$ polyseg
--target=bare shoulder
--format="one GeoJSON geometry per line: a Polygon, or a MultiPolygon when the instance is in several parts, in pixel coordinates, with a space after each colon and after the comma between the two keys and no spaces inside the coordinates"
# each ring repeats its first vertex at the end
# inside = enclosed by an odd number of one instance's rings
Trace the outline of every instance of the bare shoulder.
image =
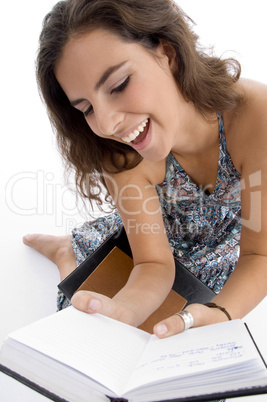
{"type": "Polygon", "coordinates": [[[153,185],[159,184],[163,182],[165,178],[166,172],[166,159],[164,159],[160,161],[155,162],[144,159],[135,169],[134,174],[140,175],[146,178],[149,183],[153,185]]]}
{"type": "Polygon", "coordinates": [[[255,81],[247,80],[241,80],[240,85],[245,95],[246,101],[237,112],[226,114],[225,118],[226,122],[226,134],[227,146],[237,170],[242,172],[246,166],[251,165],[251,169],[261,168],[261,164],[265,162],[267,149],[267,85],[255,81]]]}
{"type": "Polygon", "coordinates": [[[122,172],[112,175],[112,177],[117,183],[122,185],[129,184],[138,184],[142,182],[152,185],[160,184],[165,179],[166,171],[166,159],[161,160],[156,162],[143,159],[137,166],[129,170],[126,170],[122,172]]]}
{"type": "Polygon", "coordinates": [[[266,113],[267,99],[267,85],[259,82],[246,79],[240,80],[240,85],[243,87],[247,101],[244,105],[244,111],[246,112],[248,120],[253,124],[262,122],[266,122],[267,117],[266,113]]]}

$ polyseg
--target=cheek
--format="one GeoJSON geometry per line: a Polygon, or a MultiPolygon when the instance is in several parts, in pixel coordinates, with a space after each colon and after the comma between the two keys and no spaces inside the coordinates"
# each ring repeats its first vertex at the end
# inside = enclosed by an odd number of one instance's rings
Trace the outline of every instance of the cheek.
{"type": "Polygon", "coordinates": [[[134,113],[141,113],[139,114],[148,113],[152,113],[157,103],[157,98],[155,89],[155,85],[156,84],[152,85],[148,82],[145,82],[134,85],[127,94],[127,100],[125,96],[123,100],[125,108],[129,111],[131,111],[134,113]]]}
{"type": "Polygon", "coordinates": [[[100,136],[98,137],[103,137],[103,134],[102,136],[101,132],[98,127],[96,119],[94,114],[92,114],[92,115],[86,118],[86,121],[88,125],[95,135],[100,136]]]}

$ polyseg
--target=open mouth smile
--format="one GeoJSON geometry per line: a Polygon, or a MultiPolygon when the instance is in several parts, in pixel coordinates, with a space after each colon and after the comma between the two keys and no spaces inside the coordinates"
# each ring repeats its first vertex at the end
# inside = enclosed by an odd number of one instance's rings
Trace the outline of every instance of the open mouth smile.
{"type": "Polygon", "coordinates": [[[132,132],[126,137],[123,137],[122,140],[127,143],[129,144],[130,143],[136,144],[140,142],[144,139],[143,138],[137,138],[140,137],[138,136],[143,137],[139,135],[142,133],[144,133],[145,130],[148,122],[149,120],[147,119],[142,123],[132,132]],[[140,139],[140,141],[138,140],[140,139]]]}

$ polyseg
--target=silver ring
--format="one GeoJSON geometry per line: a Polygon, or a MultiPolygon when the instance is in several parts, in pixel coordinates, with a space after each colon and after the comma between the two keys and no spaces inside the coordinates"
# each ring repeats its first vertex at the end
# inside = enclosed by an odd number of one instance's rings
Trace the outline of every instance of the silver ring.
{"type": "Polygon", "coordinates": [[[194,325],[194,321],[193,317],[190,312],[184,310],[178,313],[175,313],[175,314],[180,316],[183,319],[185,327],[184,330],[186,330],[190,328],[194,325]]]}

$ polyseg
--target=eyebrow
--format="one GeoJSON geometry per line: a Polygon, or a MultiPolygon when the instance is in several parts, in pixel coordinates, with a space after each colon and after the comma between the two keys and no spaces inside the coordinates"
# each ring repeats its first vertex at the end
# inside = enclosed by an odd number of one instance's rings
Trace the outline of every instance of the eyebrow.
{"type": "MultiPolygon", "coordinates": [[[[101,88],[112,74],[118,70],[128,62],[126,61],[123,62],[118,64],[110,67],[103,73],[96,85],[94,89],[97,91],[101,88]]],[[[79,99],[75,100],[70,102],[72,106],[76,106],[82,102],[86,100],[82,98],[79,99]]]]}

